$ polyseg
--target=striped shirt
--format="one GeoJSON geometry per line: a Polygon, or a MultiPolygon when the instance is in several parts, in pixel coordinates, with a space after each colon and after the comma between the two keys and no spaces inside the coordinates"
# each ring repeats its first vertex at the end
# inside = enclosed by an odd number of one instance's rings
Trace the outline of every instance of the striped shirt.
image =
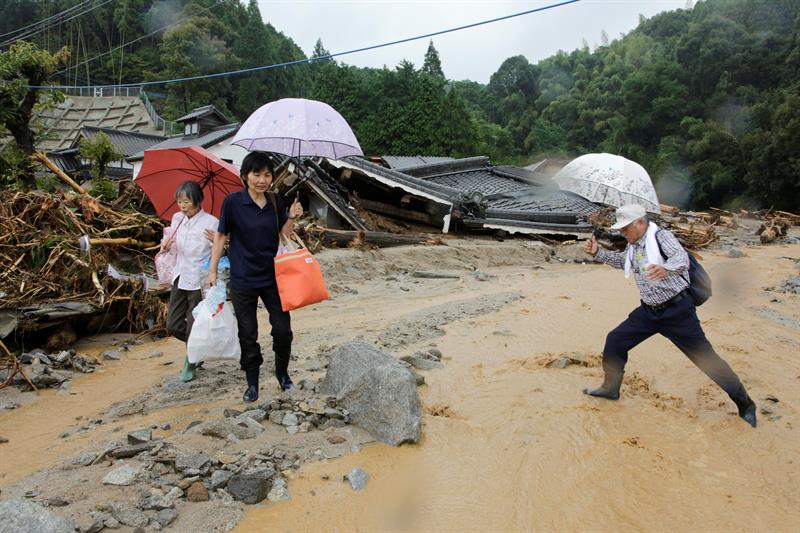
{"type": "MultiPolygon", "coordinates": [[[[669,272],[667,277],[657,281],[648,281],[641,269],[638,261],[634,260],[631,266],[643,303],[653,306],[660,305],[689,287],[688,276],[689,259],[688,254],[675,236],[667,230],[659,230],[655,235],[663,254],[666,258],[663,266],[669,272]]],[[[593,259],[619,269],[624,268],[626,254],[631,252],[634,258],[643,254],[646,258],[645,239],[645,234],[641,239],[633,244],[628,244],[624,252],[613,252],[600,248],[593,259]]]]}

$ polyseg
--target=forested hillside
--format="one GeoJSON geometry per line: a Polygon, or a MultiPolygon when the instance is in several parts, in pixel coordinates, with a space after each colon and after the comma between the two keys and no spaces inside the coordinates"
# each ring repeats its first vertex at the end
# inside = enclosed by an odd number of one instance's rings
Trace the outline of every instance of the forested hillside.
{"type": "MultiPolygon", "coordinates": [[[[322,99],[337,108],[352,125],[366,153],[461,155],[487,154],[497,161],[527,162],[544,155],[576,155],[599,150],[620,154],[642,163],[654,178],[664,201],[685,205],[756,206],[796,209],[800,195],[800,25],[800,3],[795,0],[706,0],[689,9],[673,11],[645,20],[630,34],[610,42],[606,36],[598,47],[563,52],[533,64],[521,55],[504,60],[488,84],[449,80],[432,43],[425,58],[411,58],[397,66],[380,69],[356,68],[331,59],[245,75],[150,87],[164,115],[173,118],[196,106],[212,103],[240,120],[260,105],[276,98],[295,96],[322,99]]],[[[253,0],[246,6],[238,0],[186,0],[175,2],[145,0],[6,0],[0,7],[0,33],[6,33],[73,6],[96,5],[91,13],[28,37],[53,52],[66,45],[71,51],[70,66],[53,81],[81,85],[169,79],[277,63],[305,57],[297,44],[268,24],[270,13],[261,13],[253,0]]],[[[313,54],[320,57],[327,53],[320,41],[313,54]]]]}

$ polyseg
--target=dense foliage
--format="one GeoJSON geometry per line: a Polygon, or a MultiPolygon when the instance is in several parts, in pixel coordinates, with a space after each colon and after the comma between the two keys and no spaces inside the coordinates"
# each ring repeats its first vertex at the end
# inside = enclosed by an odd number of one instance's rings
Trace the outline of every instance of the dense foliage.
{"type": "MultiPolygon", "coordinates": [[[[637,29],[612,43],[600,28],[601,46],[558,53],[535,64],[521,55],[505,59],[486,85],[468,81],[447,81],[446,70],[431,42],[419,69],[406,60],[394,68],[362,69],[331,60],[321,41],[312,52],[319,62],[237,76],[173,84],[147,89],[165,116],[173,118],[197,106],[212,103],[234,118],[243,119],[261,104],[282,97],[311,97],[329,102],[351,123],[366,153],[461,155],[485,154],[497,161],[530,161],[545,155],[572,155],[600,151],[622,154],[643,164],[655,179],[662,201],[684,205],[763,206],[797,210],[800,193],[800,153],[795,146],[800,135],[800,3],[795,0],[705,0],[692,7],[641,20],[637,29]]],[[[255,0],[245,6],[239,0],[118,0],[31,38],[52,53],[66,45],[72,51],[68,68],[57,75],[63,83],[95,84],[176,78],[289,61],[305,57],[294,41],[263,22],[255,0]],[[124,43],[172,24],[167,28],[122,48],[124,43]]],[[[0,6],[0,34],[78,4],[79,0],[8,0],[0,6]]]]}

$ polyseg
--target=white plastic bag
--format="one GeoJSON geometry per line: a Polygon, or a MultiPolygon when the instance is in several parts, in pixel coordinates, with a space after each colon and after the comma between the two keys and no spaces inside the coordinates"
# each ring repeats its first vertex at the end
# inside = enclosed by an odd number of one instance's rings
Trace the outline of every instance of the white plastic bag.
{"type": "Polygon", "coordinates": [[[187,353],[189,362],[195,364],[202,361],[221,360],[239,360],[241,352],[238,338],[237,325],[232,309],[232,304],[226,301],[225,283],[218,282],[215,286],[208,290],[205,297],[195,308],[192,312],[195,319],[187,344],[187,353]]]}

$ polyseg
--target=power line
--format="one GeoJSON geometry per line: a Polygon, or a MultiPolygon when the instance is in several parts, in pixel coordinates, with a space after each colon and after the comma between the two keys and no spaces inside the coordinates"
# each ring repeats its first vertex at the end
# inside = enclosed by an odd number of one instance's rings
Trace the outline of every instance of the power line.
{"type": "MultiPolygon", "coordinates": [[[[0,48],[6,46],[23,39],[27,39],[45,30],[49,25],[36,30],[14,37],[0,44],[0,48]]],[[[90,12],[111,2],[113,0],[105,0],[104,2],[95,5],[66,19],[59,21],[53,25],[57,26],[74,19],[82,16],[90,12]]]]}
{"type": "Polygon", "coordinates": [[[221,5],[224,0],[218,0],[218,2],[208,7],[201,9],[194,13],[188,15],[176,21],[161,27],[147,34],[141,36],[135,39],[122,44],[112,49],[97,55],[80,63],[78,63],[53,74],[56,75],[64,73],[71,69],[80,67],[99,58],[112,53],[129,45],[149,37],[172,26],[179,24],[184,21],[221,5]]]}
{"type": "Polygon", "coordinates": [[[62,85],[40,86],[28,86],[29,88],[42,89],[62,89],[116,87],[137,87],[167,84],[204,79],[210,79],[243,74],[286,67],[294,65],[319,61],[405,43],[472,28],[560,7],[578,2],[582,0],[566,0],[561,2],[504,16],[430,33],[365,47],[326,55],[324,56],[307,58],[275,64],[238,70],[218,73],[163,80],[100,86],[66,86],[62,85]]]}
{"type": "Polygon", "coordinates": [[[21,27],[5,33],[0,34],[0,38],[4,37],[11,34],[20,33],[37,26],[46,25],[50,20],[64,16],[77,9],[82,8],[93,0],[83,0],[83,1],[73,6],[39,21],[34,22],[26,26],[21,27]]]}

